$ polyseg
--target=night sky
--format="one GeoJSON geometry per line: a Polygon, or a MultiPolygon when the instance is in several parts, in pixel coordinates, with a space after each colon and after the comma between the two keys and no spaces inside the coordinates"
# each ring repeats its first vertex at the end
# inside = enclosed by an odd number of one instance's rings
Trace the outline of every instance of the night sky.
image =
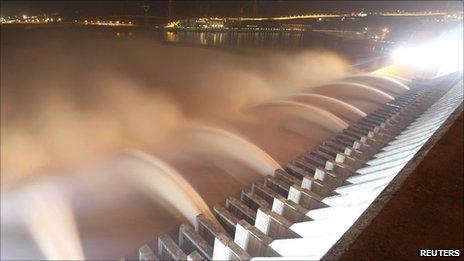
{"type": "MultiPolygon", "coordinates": [[[[131,1],[127,0],[123,1],[7,1],[1,0],[1,16],[20,15],[24,14],[31,15],[57,13],[62,16],[67,17],[92,16],[105,15],[142,15],[143,11],[140,6],[145,4],[150,5],[149,15],[166,17],[168,1],[131,1]]],[[[390,11],[400,9],[408,11],[431,10],[438,10],[451,11],[462,10],[463,1],[284,1],[280,0],[272,1],[262,1],[257,1],[256,15],[281,15],[302,13],[316,11],[329,11],[333,10],[348,11],[354,11],[364,9],[368,11],[386,10],[390,11]]],[[[173,12],[173,17],[202,16],[227,16],[252,15],[253,9],[253,0],[239,1],[217,1],[195,0],[186,1],[176,0],[172,0],[173,12]]]]}

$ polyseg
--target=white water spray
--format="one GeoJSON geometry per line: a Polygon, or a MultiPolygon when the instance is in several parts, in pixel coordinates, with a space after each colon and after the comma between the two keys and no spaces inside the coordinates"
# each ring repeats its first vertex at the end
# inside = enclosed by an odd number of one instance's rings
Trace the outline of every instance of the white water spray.
{"type": "Polygon", "coordinates": [[[172,205],[177,210],[192,224],[196,224],[196,215],[203,214],[212,220],[216,220],[215,219],[208,206],[192,185],[185,180],[180,173],[163,161],[153,156],[138,150],[129,149],[123,151],[122,155],[127,161],[124,170],[126,175],[147,192],[147,194],[155,198],[160,197],[172,205]]]}
{"type": "Polygon", "coordinates": [[[78,230],[75,222],[71,205],[58,189],[51,185],[39,185],[26,188],[22,197],[23,203],[23,220],[28,230],[47,260],[84,260],[84,255],[79,237],[78,230]]]}

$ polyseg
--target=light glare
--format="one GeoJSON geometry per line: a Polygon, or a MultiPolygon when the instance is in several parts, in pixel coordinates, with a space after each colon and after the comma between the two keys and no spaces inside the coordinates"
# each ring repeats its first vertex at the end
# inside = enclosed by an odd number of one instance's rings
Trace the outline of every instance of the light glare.
{"type": "Polygon", "coordinates": [[[463,48],[462,29],[447,35],[427,44],[419,46],[405,46],[398,49],[392,53],[392,57],[396,63],[406,65],[413,66],[420,69],[437,69],[441,71],[458,71],[463,69],[463,48]]]}

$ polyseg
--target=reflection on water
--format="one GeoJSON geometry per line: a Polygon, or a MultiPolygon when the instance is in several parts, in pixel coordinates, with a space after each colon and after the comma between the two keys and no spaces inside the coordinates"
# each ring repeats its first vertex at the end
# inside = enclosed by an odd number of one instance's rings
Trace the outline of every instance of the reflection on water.
{"type": "Polygon", "coordinates": [[[71,26],[53,27],[34,27],[13,26],[6,28],[2,28],[2,32],[8,33],[9,35],[13,32],[16,37],[25,32],[28,34],[49,34],[64,35],[74,35],[78,34],[87,39],[91,33],[92,38],[97,37],[107,38],[108,36],[121,39],[128,38],[142,37],[145,39],[150,38],[154,41],[169,44],[194,45],[239,51],[257,50],[268,49],[275,50],[298,51],[321,49],[335,52],[347,59],[353,64],[361,63],[373,57],[379,57],[383,56],[391,50],[392,43],[383,42],[366,39],[354,39],[345,37],[341,35],[328,34],[323,32],[309,31],[290,31],[267,29],[216,31],[182,30],[168,31],[160,29],[128,28],[100,27],[96,28],[90,27],[71,26]]]}
{"type": "Polygon", "coordinates": [[[169,42],[179,42],[179,39],[178,35],[172,32],[166,32],[166,41],[169,42]]]}
{"type": "Polygon", "coordinates": [[[233,46],[237,47],[248,46],[284,46],[284,43],[288,48],[295,47],[301,47],[303,44],[304,34],[300,32],[296,33],[284,32],[209,32],[187,31],[180,31],[176,32],[165,32],[165,42],[176,43],[182,42],[198,44],[210,46],[233,46]]]}
{"type": "Polygon", "coordinates": [[[388,50],[389,46],[383,43],[365,40],[351,40],[341,37],[314,32],[288,31],[277,31],[273,30],[251,31],[196,31],[180,30],[178,31],[157,31],[155,34],[160,41],[172,44],[189,44],[213,47],[238,49],[251,48],[249,49],[263,48],[293,50],[312,49],[316,48],[321,49],[326,49],[343,53],[347,58],[356,60],[362,58],[378,56],[388,50]]]}

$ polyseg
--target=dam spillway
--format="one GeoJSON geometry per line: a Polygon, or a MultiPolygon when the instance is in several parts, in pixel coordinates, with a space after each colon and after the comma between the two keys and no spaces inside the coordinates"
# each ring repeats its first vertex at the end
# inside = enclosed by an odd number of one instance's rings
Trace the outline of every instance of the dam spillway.
{"type": "Polygon", "coordinates": [[[280,259],[303,260],[334,259],[339,257],[385,203],[385,199],[396,189],[418,163],[437,138],[462,110],[463,90],[462,72],[428,80],[413,80],[409,89],[309,151],[302,154],[264,178],[243,189],[240,194],[226,199],[225,203],[214,206],[212,210],[216,220],[212,220],[208,215],[197,215],[195,224],[183,224],[177,229],[150,242],[122,259],[135,260],[276,260],[280,259]]]}

